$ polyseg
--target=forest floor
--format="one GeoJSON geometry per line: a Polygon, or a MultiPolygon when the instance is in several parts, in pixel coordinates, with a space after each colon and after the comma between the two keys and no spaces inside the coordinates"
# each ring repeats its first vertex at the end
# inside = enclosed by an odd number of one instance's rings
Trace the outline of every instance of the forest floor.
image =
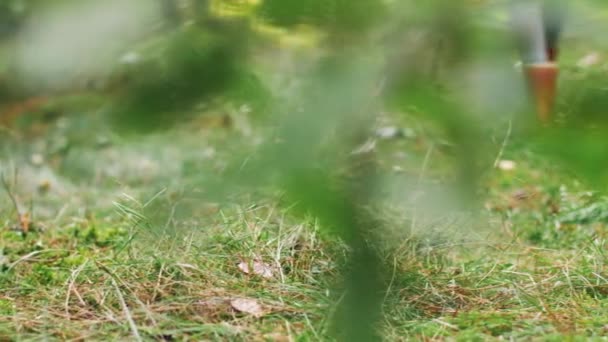
{"type": "MultiPolygon", "coordinates": [[[[220,175],[229,163],[259,146],[258,127],[239,109],[223,108],[164,132],[128,138],[114,134],[96,115],[68,114],[48,117],[49,110],[24,114],[19,123],[0,131],[0,170],[4,176],[0,193],[0,340],[160,340],[311,341],[331,339],[331,321],[341,297],[340,272],[349,250],[341,240],[325,233],[314,218],[303,219],[293,214],[291,205],[274,189],[251,189],[217,196],[206,187],[210,178],[220,175]]],[[[397,198],[395,207],[382,214],[387,230],[383,257],[390,272],[383,304],[382,331],[387,340],[583,340],[608,337],[607,198],[526,148],[525,142],[507,138],[507,123],[497,135],[496,148],[480,186],[477,212],[455,212],[438,204],[428,212],[415,198],[397,198]]],[[[427,179],[430,184],[441,183],[442,172],[451,161],[450,147],[414,118],[386,118],[377,125],[385,131],[376,138],[380,167],[394,178],[427,179]],[[387,134],[394,126],[404,134],[387,134]]]]}
{"type": "MultiPolygon", "coordinates": [[[[134,139],[122,139],[105,130],[89,116],[67,116],[48,124],[44,134],[24,141],[17,130],[5,142],[1,164],[5,182],[0,193],[0,340],[187,340],[300,341],[329,339],[332,315],[340,295],[340,269],[348,250],[339,239],[322,233],[314,219],[303,220],[290,213],[290,204],[282,201],[280,193],[253,190],[248,193],[235,193],[220,201],[204,191],[202,179],[225,168],[233,152],[256,144],[256,136],[243,127],[209,128],[209,120],[134,139]]],[[[393,227],[384,258],[391,272],[384,299],[382,329],[388,340],[437,339],[487,340],[492,339],[584,339],[608,335],[608,291],[606,210],[608,201],[514,142],[507,144],[498,167],[491,169],[483,179],[479,212],[470,216],[420,214],[413,224],[387,212],[386,222],[393,227]]],[[[411,122],[395,124],[408,134],[378,141],[381,167],[396,175],[429,172],[442,167],[447,157],[441,144],[411,122]],[[415,159],[423,170],[408,170],[415,159]]]]}

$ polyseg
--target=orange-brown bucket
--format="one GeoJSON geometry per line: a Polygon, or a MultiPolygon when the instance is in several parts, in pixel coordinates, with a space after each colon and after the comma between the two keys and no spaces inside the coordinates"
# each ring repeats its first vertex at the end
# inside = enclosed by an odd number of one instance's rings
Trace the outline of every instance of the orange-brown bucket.
{"type": "Polygon", "coordinates": [[[557,81],[559,70],[556,63],[549,62],[545,63],[537,63],[526,65],[525,70],[530,94],[534,102],[539,120],[543,123],[547,123],[551,120],[557,89],[557,81]]]}

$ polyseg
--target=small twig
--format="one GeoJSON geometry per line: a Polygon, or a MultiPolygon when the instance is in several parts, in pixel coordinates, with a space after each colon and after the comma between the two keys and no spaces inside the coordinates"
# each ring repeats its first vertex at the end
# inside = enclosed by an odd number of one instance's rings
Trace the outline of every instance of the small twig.
{"type": "Polygon", "coordinates": [[[383,300],[383,306],[384,306],[392,289],[396,275],[397,271],[397,259],[395,256],[393,259],[393,268],[391,278],[386,290],[385,293],[383,300]]]}
{"type": "Polygon", "coordinates": [[[434,147],[435,147],[434,143],[431,143],[425,155],[420,171],[418,181],[420,184],[424,179],[424,177],[426,173],[430,159],[431,156],[434,151],[434,147]]]}
{"type": "Polygon", "coordinates": [[[162,189],[154,195],[144,204],[143,204],[142,208],[145,208],[150,204],[157,198],[165,192],[167,191],[167,189],[166,187],[162,189]]]}
{"type": "Polygon", "coordinates": [[[177,206],[179,202],[179,200],[172,205],[170,213],[165,224],[164,229],[163,231],[166,232],[169,228],[174,219],[176,211],[177,206]]]}
{"type": "Polygon", "coordinates": [[[325,331],[329,330],[329,325],[328,321],[334,319],[337,313],[339,306],[343,304],[342,303],[346,297],[347,293],[348,292],[344,291],[335,303],[329,309],[325,319],[322,324],[324,332],[325,331]]]}
{"type": "Polygon", "coordinates": [[[45,250],[41,250],[32,252],[18,259],[9,265],[7,271],[9,271],[13,269],[16,265],[33,257],[40,254],[51,252],[66,251],[62,249],[47,249],[45,250]]]}
{"type": "MultiPolygon", "coordinates": [[[[435,146],[432,142],[428,148],[422,163],[420,171],[418,176],[418,180],[416,190],[419,191],[422,189],[422,183],[424,179],[431,157],[434,151],[435,146]]],[[[410,229],[412,233],[416,231],[417,222],[418,218],[418,209],[416,205],[414,207],[413,215],[412,213],[411,227],[410,229]]]]}
{"type": "Polygon", "coordinates": [[[157,277],[157,281],[151,298],[152,298],[152,301],[155,301],[157,298],[157,294],[158,294],[162,279],[162,275],[164,271],[165,264],[163,263],[162,263],[157,277]]]}
{"type": "Polygon", "coordinates": [[[87,259],[77,268],[71,274],[66,295],[65,304],[65,311],[69,320],[71,316],[69,312],[69,304],[71,292],[74,291],[74,293],[78,299],[81,305],[85,306],[86,304],[83,299],[78,292],[74,287],[75,282],[78,276],[87,264],[89,260],[87,259]]]}
{"type": "Polygon", "coordinates": [[[97,266],[103,271],[110,276],[111,281],[125,316],[132,332],[133,336],[136,341],[143,341],[140,334],[136,324],[134,320],[130,310],[128,307],[120,289],[116,280],[116,276],[105,266],[97,262],[97,266]]]}
{"type": "MultiPolygon", "coordinates": [[[[4,173],[2,173],[0,177],[1,182],[4,189],[7,195],[11,201],[18,216],[18,222],[21,222],[22,216],[23,215],[21,211],[17,201],[8,182],[4,173]]],[[[16,173],[16,169],[14,172],[16,173]]]]}
{"type": "Polygon", "coordinates": [[[508,144],[511,135],[512,129],[512,120],[510,119],[509,118],[507,131],[504,138],[493,165],[494,168],[497,168],[502,158],[504,151],[506,148],[508,144]]]}
{"type": "Polygon", "coordinates": [[[432,321],[437,323],[452,330],[456,330],[457,331],[459,330],[458,326],[451,324],[442,320],[438,318],[436,318],[432,320],[432,321]]]}
{"type": "Polygon", "coordinates": [[[480,280],[476,283],[476,287],[479,287],[480,284],[491,275],[491,274],[496,268],[498,264],[499,263],[494,263],[494,264],[490,270],[485,274],[482,276],[480,280]]]}
{"type": "Polygon", "coordinates": [[[56,225],[63,216],[69,207],[69,204],[64,204],[57,213],[54,220],[54,222],[56,225]]]}
{"type": "Polygon", "coordinates": [[[307,314],[304,314],[304,316],[306,323],[308,327],[314,335],[315,339],[319,341],[322,340],[316,329],[312,324],[307,314]]]}
{"type": "Polygon", "coordinates": [[[291,325],[287,319],[284,319],[285,325],[287,331],[287,335],[288,341],[295,341],[291,327],[291,325]]]}
{"type": "MultiPolygon", "coordinates": [[[[275,265],[278,269],[281,283],[284,284],[285,282],[285,278],[283,270],[283,268],[281,265],[281,253],[283,246],[282,240],[283,236],[284,218],[284,216],[281,216],[281,219],[278,225],[278,229],[277,244],[275,258],[275,265]]],[[[281,299],[282,301],[282,296],[281,299]]]]}

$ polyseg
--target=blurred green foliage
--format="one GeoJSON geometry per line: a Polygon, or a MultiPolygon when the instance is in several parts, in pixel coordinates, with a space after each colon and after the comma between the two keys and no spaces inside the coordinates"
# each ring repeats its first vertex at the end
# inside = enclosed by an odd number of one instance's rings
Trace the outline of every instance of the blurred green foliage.
{"type": "Polygon", "coordinates": [[[0,4],[0,37],[4,37],[12,34],[18,30],[20,22],[20,18],[21,10],[18,3],[9,1],[7,1],[0,4]]]}
{"type": "Polygon", "coordinates": [[[119,99],[116,107],[110,111],[119,125],[145,129],[156,126],[165,127],[174,121],[180,113],[185,113],[197,103],[226,91],[231,84],[245,72],[239,58],[243,52],[245,43],[240,35],[231,35],[232,39],[227,36],[228,32],[216,33],[194,27],[185,27],[177,30],[151,48],[150,52],[143,52],[143,60],[127,66],[127,70],[120,74],[119,99]]]}
{"type": "Polygon", "coordinates": [[[373,0],[361,0],[357,1],[341,0],[267,0],[262,2],[258,12],[262,17],[277,25],[289,27],[301,24],[306,24],[313,25],[326,30],[352,32],[360,32],[368,29],[379,22],[383,17],[387,10],[383,1],[373,0]]]}
{"type": "MultiPolygon", "coordinates": [[[[216,8],[224,3],[238,8],[234,1],[159,1],[164,23],[125,49],[135,58],[118,66],[103,88],[108,97],[107,111],[116,127],[144,131],[168,127],[192,115],[198,103],[221,99],[251,106],[255,113],[279,113],[268,118],[271,125],[279,127],[264,143],[259,163],[246,167],[235,157],[244,183],[255,186],[272,184],[285,192],[289,201],[298,204],[296,212],[321,218],[326,230],[335,232],[351,245],[353,259],[345,273],[347,295],[340,318],[338,336],[344,341],[365,341],[379,339],[374,325],[379,316],[384,280],[383,264],[374,244],[378,238],[372,233],[382,225],[366,208],[375,202],[377,181],[382,177],[372,152],[352,153],[369,135],[377,113],[387,108],[432,122],[453,145],[456,174],[453,180],[467,199],[475,199],[478,180],[493,163],[491,130],[504,124],[505,119],[516,121],[516,136],[530,138],[537,148],[602,186],[608,182],[608,146],[605,139],[608,77],[605,72],[577,72],[563,81],[562,98],[558,103],[555,123],[548,127],[539,127],[528,119],[534,116],[515,99],[524,85],[511,82],[516,70],[510,66],[517,60],[503,1],[487,1],[477,5],[449,1],[313,0],[262,0],[252,12],[247,2],[238,16],[223,14],[216,8]],[[285,99],[276,100],[266,82],[272,75],[262,75],[253,60],[259,53],[255,45],[269,38],[260,33],[268,26],[298,37],[303,26],[313,26],[320,37],[320,55],[301,82],[285,99]]],[[[22,10],[17,0],[0,3],[0,34],[12,34],[19,28],[22,10]]],[[[582,11],[589,6],[604,14],[607,6],[602,2],[585,1],[576,6],[582,11]]],[[[591,18],[589,23],[599,35],[607,27],[599,20],[591,18]]],[[[503,329],[501,322],[491,329],[503,329]]]]}

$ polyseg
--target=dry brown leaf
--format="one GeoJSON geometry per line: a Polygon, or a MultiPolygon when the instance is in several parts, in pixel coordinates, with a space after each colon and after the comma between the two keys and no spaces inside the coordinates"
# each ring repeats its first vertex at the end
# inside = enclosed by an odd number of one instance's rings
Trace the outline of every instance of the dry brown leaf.
{"type": "Polygon", "coordinates": [[[217,316],[224,313],[229,310],[230,310],[230,306],[227,299],[222,297],[213,297],[198,301],[195,304],[195,308],[199,313],[204,314],[210,316],[217,316]]]}
{"type": "Polygon", "coordinates": [[[232,308],[239,312],[245,313],[256,317],[260,317],[264,315],[264,310],[257,300],[254,299],[242,298],[231,299],[230,304],[232,308]]]}
{"type": "Polygon", "coordinates": [[[393,126],[386,126],[388,127],[383,127],[376,130],[376,135],[378,138],[385,139],[392,139],[401,137],[403,134],[401,130],[397,127],[393,126]]]}
{"type": "Polygon", "coordinates": [[[583,68],[587,68],[595,65],[599,63],[601,58],[600,54],[596,52],[591,52],[583,57],[577,62],[577,66],[583,68]]]}
{"type": "Polygon", "coordinates": [[[238,268],[245,274],[254,274],[260,276],[264,278],[269,279],[274,277],[273,267],[270,265],[262,262],[257,259],[250,264],[244,261],[242,261],[238,264],[238,268]]]}
{"type": "Polygon", "coordinates": [[[250,269],[248,263],[241,261],[238,265],[238,267],[242,272],[246,274],[250,274],[250,269]]]}
{"type": "Polygon", "coordinates": [[[511,171],[515,169],[516,168],[516,164],[514,161],[510,160],[500,160],[497,165],[498,168],[503,171],[511,171]]]}

